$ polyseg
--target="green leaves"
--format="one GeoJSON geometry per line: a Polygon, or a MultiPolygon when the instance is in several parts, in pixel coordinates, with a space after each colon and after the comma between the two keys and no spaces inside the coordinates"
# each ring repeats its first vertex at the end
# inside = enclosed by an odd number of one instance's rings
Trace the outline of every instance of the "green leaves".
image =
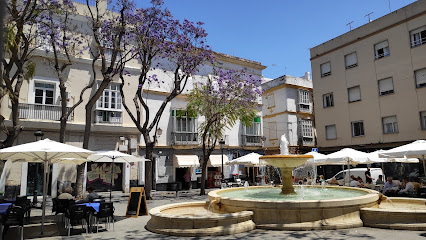
{"type": "Polygon", "coordinates": [[[31,60],[27,62],[25,68],[24,78],[27,82],[28,81],[34,77],[36,68],[36,64],[32,61],[31,60]]]}

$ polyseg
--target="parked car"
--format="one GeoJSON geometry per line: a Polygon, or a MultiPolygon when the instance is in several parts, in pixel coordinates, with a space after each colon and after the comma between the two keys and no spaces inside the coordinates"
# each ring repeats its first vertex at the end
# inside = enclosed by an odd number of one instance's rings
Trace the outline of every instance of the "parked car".
{"type": "MultiPolygon", "coordinates": [[[[366,180],[365,177],[365,173],[367,170],[367,168],[352,168],[354,169],[350,169],[350,173],[348,169],[339,172],[335,175],[334,176],[339,183],[339,185],[349,185],[349,183],[350,175],[353,175],[356,179],[359,175],[365,184],[366,180]]],[[[383,175],[382,176],[383,181],[386,181],[386,179],[383,172],[381,168],[370,168],[371,177],[373,178],[373,184],[375,184],[377,179],[379,175],[383,175]]],[[[332,178],[326,180],[327,184],[328,183],[332,180],[332,178]]]]}

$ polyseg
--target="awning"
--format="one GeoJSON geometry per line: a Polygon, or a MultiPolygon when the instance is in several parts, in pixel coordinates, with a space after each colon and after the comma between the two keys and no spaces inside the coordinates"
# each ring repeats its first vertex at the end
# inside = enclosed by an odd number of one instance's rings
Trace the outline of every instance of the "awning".
{"type": "Polygon", "coordinates": [[[199,167],[200,166],[198,156],[196,155],[174,155],[173,160],[173,166],[176,168],[197,167],[199,167]]]}
{"type": "MultiPolygon", "coordinates": [[[[210,167],[221,167],[222,165],[222,155],[210,155],[210,157],[207,166],[210,167]]],[[[223,155],[223,162],[224,166],[228,161],[228,159],[227,155],[223,155]]]]}

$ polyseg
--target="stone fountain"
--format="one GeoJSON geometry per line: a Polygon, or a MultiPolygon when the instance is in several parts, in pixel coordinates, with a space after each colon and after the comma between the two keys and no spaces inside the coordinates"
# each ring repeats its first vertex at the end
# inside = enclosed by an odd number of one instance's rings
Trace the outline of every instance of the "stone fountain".
{"type": "Polygon", "coordinates": [[[280,155],[266,155],[259,158],[263,160],[270,165],[280,168],[282,177],[282,183],[281,194],[285,195],[290,194],[296,194],[293,186],[292,176],[292,172],[293,168],[297,167],[305,163],[309,159],[314,157],[310,155],[289,155],[288,142],[285,135],[282,135],[280,143],[280,155]]]}

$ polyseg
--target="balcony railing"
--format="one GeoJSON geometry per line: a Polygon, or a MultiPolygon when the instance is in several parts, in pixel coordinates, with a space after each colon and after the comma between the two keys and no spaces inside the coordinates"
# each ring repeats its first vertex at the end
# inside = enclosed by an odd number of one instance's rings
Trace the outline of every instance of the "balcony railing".
{"type": "MultiPolygon", "coordinates": [[[[50,120],[59,121],[61,116],[61,106],[57,105],[49,105],[35,104],[23,103],[19,103],[19,118],[22,119],[31,119],[46,120],[50,120]]],[[[72,121],[72,113],[67,120],[68,121],[72,121]]]]}
{"type": "Polygon", "coordinates": [[[246,135],[242,135],[242,142],[243,146],[251,146],[262,147],[262,143],[261,136],[246,135]]]}
{"type": "Polygon", "coordinates": [[[198,133],[192,133],[172,132],[172,145],[199,145],[198,137],[198,133]]]}

